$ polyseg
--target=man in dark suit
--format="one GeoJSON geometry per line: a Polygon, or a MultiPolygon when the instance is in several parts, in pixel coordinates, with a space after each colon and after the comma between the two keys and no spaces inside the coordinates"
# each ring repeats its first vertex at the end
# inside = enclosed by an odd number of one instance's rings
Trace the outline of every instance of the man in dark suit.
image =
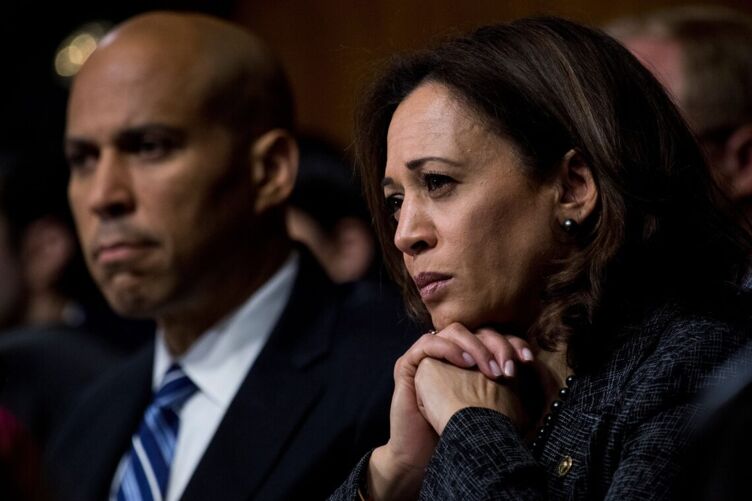
{"type": "Polygon", "coordinates": [[[158,331],[155,343],[94,388],[75,411],[49,454],[52,484],[61,499],[321,499],[337,486],[363,452],[385,439],[393,362],[411,340],[410,324],[400,321],[393,301],[370,283],[333,286],[308,254],[293,247],[285,231],[285,203],[294,183],[298,154],[292,134],[292,108],[289,88],[279,64],[259,41],[245,31],[217,19],[192,14],[151,13],[129,20],[107,35],[77,75],[70,96],[66,133],[66,152],[71,170],[69,197],[88,266],[111,306],[122,315],[156,319],[158,331]]]}

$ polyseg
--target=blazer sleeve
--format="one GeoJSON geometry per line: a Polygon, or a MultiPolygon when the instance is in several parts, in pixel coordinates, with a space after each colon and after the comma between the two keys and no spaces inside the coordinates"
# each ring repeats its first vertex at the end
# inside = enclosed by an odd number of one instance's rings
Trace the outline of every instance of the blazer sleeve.
{"type": "MultiPolygon", "coordinates": [[[[695,332],[680,336],[682,343],[669,346],[646,359],[633,374],[623,393],[621,410],[609,433],[620,446],[618,463],[612,473],[599,472],[606,478],[591,478],[585,484],[590,492],[570,492],[562,497],[580,498],[589,495],[611,500],[660,500],[669,498],[678,472],[681,457],[691,440],[694,420],[699,410],[698,393],[715,382],[714,371],[733,351],[734,344],[723,339],[727,332],[695,332]],[[597,488],[598,484],[607,486],[605,493],[597,488]]],[[[520,500],[543,500],[549,497],[549,473],[544,472],[522,441],[508,418],[490,409],[468,408],[458,412],[449,421],[428,466],[420,498],[470,501],[511,499],[520,500]]],[[[595,462],[601,459],[593,456],[588,459],[595,462]]]]}
{"type": "Polygon", "coordinates": [[[429,463],[420,494],[420,499],[461,500],[465,501],[507,499],[523,500],[545,498],[546,476],[522,441],[508,418],[494,410],[482,408],[466,408],[458,412],[449,420],[440,439],[436,450],[429,463]]]}
{"type": "Polygon", "coordinates": [[[366,474],[372,451],[370,451],[360,460],[345,481],[328,499],[328,501],[359,501],[358,489],[365,484],[366,478],[366,474]]]}

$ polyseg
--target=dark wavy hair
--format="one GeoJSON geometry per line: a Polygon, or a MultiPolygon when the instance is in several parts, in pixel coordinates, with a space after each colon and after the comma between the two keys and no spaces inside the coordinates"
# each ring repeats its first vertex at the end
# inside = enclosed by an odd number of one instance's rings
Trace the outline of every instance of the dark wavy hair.
{"type": "Polygon", "coordinates": [[[555,264],[555,271],[545,278],[541,312],[527,334],[548,350],[561,340],[570,341],[570,362],[574,363],[572,345],[590,346],[604,335],[595,336],[593,327],[653,305],[656,298],[674,297],[705,306],[707,301],[735,294],[751,250],[749,233],[734,223],[730,213],[733,209],[708,176],[702,153],[684,121],[656,79],[622,46],[604,33],[558,18],[542,17],[483,27],[467,35],[446,41],[435,48],[395,57],[367,91],[357,114],[355,151],[364,189],[387,265],[404,294],[410,311],[426,320],[428,315],[393,243],[395,225],[385,209],[381,180],[385,170],[387,132],[395,108],[416,88],[427,81],[444,85],[486,125],[518,148],[531,180],[544,181],[555,171],[568,151],[575,149],[591,168],[600,197],[596,209],[571,237],[562,237],[562,244],[576,247],[570,258],[555,264]]]}

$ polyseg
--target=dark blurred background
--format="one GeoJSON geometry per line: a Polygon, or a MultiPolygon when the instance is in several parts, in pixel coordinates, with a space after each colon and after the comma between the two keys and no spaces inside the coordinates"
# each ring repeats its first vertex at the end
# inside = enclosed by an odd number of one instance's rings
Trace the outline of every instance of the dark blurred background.
{"type": "MultiPolygon", "coordinates": [[[[481,24],[535,14],[557,14],[597,26],[618,16],[687,2],[664,0],[626,0],[606,2],[598,0],[571,0],[566,2],[551,0],[482,0],[463,2],[452,0],[413,1],[399,0],[234,0],[150,2],[137,0],[88,2],[65,0],[56,3],[14,2],[0,10],[0,73],[3,94],[0,147],[20,140],[59,148],[63,128],[66,88],[57,76],[53,64],[56,51],[65,38],[87,22],[100,20],[114,24],[138,12],[160,8],[203,11],[236,21],[254,30],[276,50],[286,65],[295,89],[300,128],[346,147],[351,137],[352,111],[359,90],[372,71],[373,65],[395,51],[423,46],[449,33],[455,33],[481,24]]],[[[712,2],[691,2],[720,4],[752,12],[752,0],[728,0],[712,2]]]]}

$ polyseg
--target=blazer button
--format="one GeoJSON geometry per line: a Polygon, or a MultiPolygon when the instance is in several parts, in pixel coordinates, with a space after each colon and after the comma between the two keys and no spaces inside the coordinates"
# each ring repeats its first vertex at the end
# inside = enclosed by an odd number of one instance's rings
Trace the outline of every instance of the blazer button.
{"type": "Polygon", "coordinates": [[[573,464],[573,459],[567,455],[562,458],[557,468],[557,473],[560,478],[568,474],[573,464]]]}

